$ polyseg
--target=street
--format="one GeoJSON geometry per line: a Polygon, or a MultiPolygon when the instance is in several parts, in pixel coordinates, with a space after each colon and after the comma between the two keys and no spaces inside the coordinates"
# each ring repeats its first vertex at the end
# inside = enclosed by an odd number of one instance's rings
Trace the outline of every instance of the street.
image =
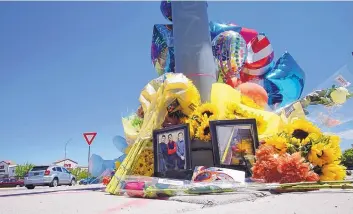
{"type": "Polygon", "coordinates": [[[248,213],[255,214],[262,213],[301,214],[312,213],[313,208],[316,212],[325,213],[351,213],[353,209],[353,191],[343,190],[330,190],[301,193],[290,193],[278,195],[272,195],[267,192],[255,192],[251,191],[247,192],[229,194],[213,195],[187,196],[181,196],[173,197],[167,200],[158,200],[130,198],[110,195],[102,191],[104,189],[99,185],[87,185],[89,186],[60,187],[54,188],[42,187],[31,190],[23,188],[0,190],[0,214],[40,214],[44,213],[61,214],[70,214],[74,213],[91,214],[102,214],[125,213],[136,214],[141,213],[146,214],[159,213],[157,214],[182,213],[213,213],[248,213]]]}

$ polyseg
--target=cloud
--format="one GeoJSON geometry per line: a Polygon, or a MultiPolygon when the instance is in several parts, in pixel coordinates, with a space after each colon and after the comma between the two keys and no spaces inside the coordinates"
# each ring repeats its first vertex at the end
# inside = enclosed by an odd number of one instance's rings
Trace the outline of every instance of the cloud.
{"type": "Polygon", "coordinates": [[[353,129],[349,130],[343,131],[342,132],[338,132],[337,135],[344,139],[349,140],[353,140],[353,129]]]}

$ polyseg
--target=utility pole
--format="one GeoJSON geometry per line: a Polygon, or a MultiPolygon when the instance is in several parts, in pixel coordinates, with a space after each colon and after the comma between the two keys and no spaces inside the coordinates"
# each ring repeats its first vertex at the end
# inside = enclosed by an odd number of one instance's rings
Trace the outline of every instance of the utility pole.
{"type": "Polygon", "coordinates": [[[65,144],[65,152],[64,165],[65,167],[67,155],[67,146],[72,140],[73,139],[69,139],[65,144]]]}

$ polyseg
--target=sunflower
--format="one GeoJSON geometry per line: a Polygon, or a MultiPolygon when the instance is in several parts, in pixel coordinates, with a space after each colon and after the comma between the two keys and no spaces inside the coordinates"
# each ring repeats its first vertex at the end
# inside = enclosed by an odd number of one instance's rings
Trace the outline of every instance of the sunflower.
{"type": "Polygon", "coordinates": [[[247,112],[240,107],[240,105],[234,102],[230,102],[232,103],[228,103],[226,109],[226,118],[229,119],[233,119],[238,118],[247,117],[247,112]]]}
{"type": "Polygon", "coordinates": [[[309,136],[309,134],[314,133],[319,134],[321,133],[320,129],[315,126],[310,122],[304,119],[297,119],[293,121],[292,124],[288,124],[285,128],[286,132],[293,137],[298,139],[303,140],[309,136]]]}
{"type": "Polygon", "coordinates": [[[274,147],[277,151],[278,152],[282,154],[286,153],[288,147],[287,143],[287,139],[281,136],[273,135],[275,136],[270,137],[266,139],[265,140],[265,145],[269,145],[274,147]]]}
{"type": "Polygon", "coordinates": [[[211,141],[211,135],[210,131],[209,120],[205,119],[198,128],[197,131],[196,135],[198,139],[201,139],[199,140],[207,142],[211,141]]]}
{"type": "Polygon", "coordinates": [[[247,96],[243,95],[241,97],[241,103],[249,107],[256,109],[264,110],[264,107],[259,106],[255,101],[247,96]]]}
{"type": "Polygon", "coordinates": [[[253,149],[250,141],[248,140],[242,140],[241,142],[235,145],[235,151],[236,153],[247,154],[253,154],[253,149]]]}
{"type": "Polygon", "coordinates": [[[255,113],[251,113],[247,115],[248,118],[252,118],[256,119],[256,122],[258,134],[262,134],[266,131],[268,122],[264,120],[263,116],[260,115],[255,113]]]}
{"type": "Polygon", "coordinates": [[[333,145],[335,147],[339,147],[340,141],[340,137],[336,135],[330,135],[328,136],[329,140],[329,143],[333,145]]]}
{"type": "Polygon", "coordinates": [[[147,148],[143,150],[139,156],[139,157],[136,163],[133,168],[132,173],[134,175],[148,176],[152,176],[153,174],[153,166],[154,164],[153,153],[152,149],[148,148],[147,148]]]}
{"type": "Polygon", "coordinates": [[[212,117],[217,119],[217,118],[219,114],[217,106],[211,103],[205,103],[196,108],[195,112],[193,114],[197,115],[202,117],[202,116],[206,115],[208,118],[212,117]]]}
{"type": "Polygon", "coordinates": [[[335,163],[328,164],[323,166],[321,170],[322,174],[320,177],[320,180],[323,181],[331,181],[340,180],[344,180],[344,179],[346,175],[346,168],[338,163],[339,162],[333,162],[335,163]]]}
{"type": "Polygon", "coordinates": [[[341,154],[339,154],[335,148],[330,144],[326,144],[322,142],[315,144],[312,146],[310,151],[308,155],[308,160],[315,166],[317,166],[322,167],[323,165],[333,163],[333,162],[338,160],[339,159],[341,154]]]}
{"type": "Polygon", "coordinates": [[[322,141],[322,135],[317,133],[310,133],[305,139],[301,140],[297,138],[293,137],[292,138],[292,139],[296,139],[299,143],[299,145],[304,146],[310,143],[312,144],[315,143],[320,143],[318,142],[322,141]]]}
{"type": "Polygon", "coordinates": [[[195,136],[195,133],[198,127],[200,126],[198,122],[190,118],[186,120],[185,123],[185,124],[189,124],[189,131],[190,137],[192,140],[195,136]]]}

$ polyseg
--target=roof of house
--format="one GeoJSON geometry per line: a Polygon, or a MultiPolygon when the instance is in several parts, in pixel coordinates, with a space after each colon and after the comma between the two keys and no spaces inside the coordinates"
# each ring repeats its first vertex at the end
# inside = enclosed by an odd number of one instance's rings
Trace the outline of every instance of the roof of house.
{"type": "Polygon", "coordinates": [[[69,158],[65,159],[59,160],[55,162],[54,163],[54,164],[66,161],[70,161],[75,163],[78,164],[77,162],[72,160],[73,159],[67,159],[69,158]]]}
{"type": "Polygon", "coordinates": [[[0,163],[3,162],[7,164],[8,165],[15,165],[15,162],[8,160],[3,160],[5,161],[0,161],[0,163]]]}

